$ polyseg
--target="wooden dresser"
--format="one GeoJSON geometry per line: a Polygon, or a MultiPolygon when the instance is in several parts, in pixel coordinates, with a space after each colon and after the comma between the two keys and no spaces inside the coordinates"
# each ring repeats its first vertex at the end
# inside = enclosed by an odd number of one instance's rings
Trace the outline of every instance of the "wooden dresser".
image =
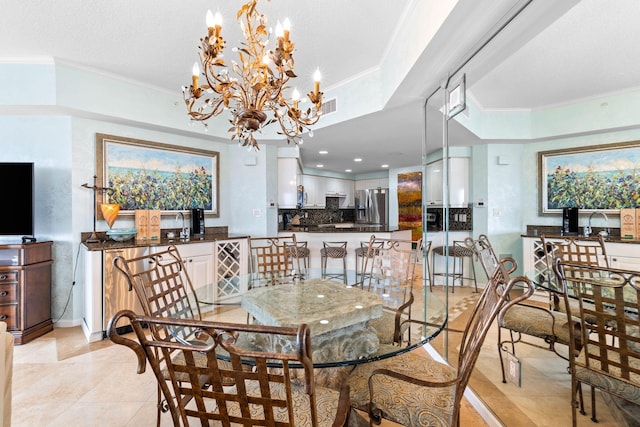
{"type": "Polygon", "coordinates": [[[51,319],[51,266],[53,262],[51,250],[53,241],[22,244],[0,244],[0,320],[7,323],[7,331],[14,335],[16,344],[26,343],[44,334],[53,330],[53,323],[51,319]]]}

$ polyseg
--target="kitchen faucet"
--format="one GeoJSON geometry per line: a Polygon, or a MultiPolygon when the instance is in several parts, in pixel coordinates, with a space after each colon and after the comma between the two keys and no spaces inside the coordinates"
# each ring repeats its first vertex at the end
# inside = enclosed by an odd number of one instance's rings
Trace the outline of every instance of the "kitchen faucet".
{"type": "Polygon", "coordinates": [[[181,230],[179,234],[179,238],[185,240],[189,239],[189,232],[185,224],[185,220],[184,213],[180,211],[176,215],[176,216],[175,220],[177,224],[179,218],[181,218],[181,230]]]}
{"type": "MultiPolygon", "coordinates": [[[[595,214],[599,214],[603,217],[605,221],[605,225],[606,225],[608,221],[608,217],[607,216],[604,212],[598,211],[593,211],[590,215],[588,220],[588,224],[584,229],[584,234],[585,238],[590,236],[592,232],[592,228],[591,224],[592,218],[595,214]]],[[[609,235],[608,230],[604,230],[599,233],[600,234],[604,236],[602,237],[605,237],[609,235]]]]}

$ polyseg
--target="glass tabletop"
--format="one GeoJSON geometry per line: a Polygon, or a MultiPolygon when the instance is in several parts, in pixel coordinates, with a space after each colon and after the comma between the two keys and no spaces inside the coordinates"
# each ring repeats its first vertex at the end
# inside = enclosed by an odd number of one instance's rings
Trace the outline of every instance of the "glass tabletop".
{"type": "MultiPolygon", "coordinates": [[[[362,278],[353,271],[347,271],[346,278],[333,275],[335,271],[327,271],[329,277],[323,277],[321,269],[309,269],[300,274],[290,274],[271,282],[249,274],[230,278],[195,289],[195,298],[205,320],[228,321],[236,323],[248,321],[259,324],[294,327],[304,323],[310,326],[314,368],[354,365],[393,356],[419,347],[433,339],[445,326],[447,319],[446,305],[431,293],[427,293],[420,281],[416,280],[412,290],[414,300],[411,305],[410,318],[402,317],[401,323],[405,339],[401,344],[393,343],[395,324],[395,311],[386,307],[388,295],[369,292],[367,281],[363,287],[362,278]],[[229,285],[229,279],[242,291],[234,298],[217,298],[229,285]]],[[[279,350],[283,348],[295,347],[295,343],[283,341],[257,344],[250,336],[245,337],[239,336],[238,346],[260,346],[262,350],[279,350]]]]}
{"type": "MultiPolygon", "coordinates": [[[[551,269],[544,271],[536,270],[525,273],[539,289],[548,291],[556,295],[554,301],[554,309],[560,309],[561,295],[565,293],[570,300],[575,300],[581,297],[586,303],[594,303],[589,295],[593,286],[601,287],[602,296],[606,298],[614,298],[615,288],[623,288],[623,300],[637,305],[638,298],[637,281],[634,277],[635,272],[600,266],[580,266],[578,271],[567,270],[565,274],[566,278],[565,283],[566,291],[560,281],[551,269]],[[634,286],[629,286],[629,281],[634,286]]],[[[637,307],[630,308],[626,306],[625,311],[637,314],[637,307]]]]}

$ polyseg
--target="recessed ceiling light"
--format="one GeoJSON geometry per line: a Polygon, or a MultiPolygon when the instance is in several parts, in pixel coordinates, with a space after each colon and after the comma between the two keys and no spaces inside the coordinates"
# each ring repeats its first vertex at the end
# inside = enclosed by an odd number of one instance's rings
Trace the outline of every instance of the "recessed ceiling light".
{"type": "Polygon", "coordinates": [[[354,158],[354,162],[361,162],[362,160],[362,158],[354,158]]]}
{"type": "Polygon", "coordinates": [[[352,172],[352,170],[350,169],[345,169],[345,172],[352,172]]]}
{"type": "Polygon", "coordinates": [[[319,151],[319,154],[323,155],[328,154],[328,151],[324,150],[320,150],[322,151],[319,151]]]}
{"type": "Polygon", "coordinates": [[[383,168],[387,168],[390,166],[388,164],[384,164],[380,166],[383,168]]]}
{"type": "Polygon", "coordinates": [[[325,166],[322,164],[317,164],[316,167],[318,168],[322,168],[325,166]]]}

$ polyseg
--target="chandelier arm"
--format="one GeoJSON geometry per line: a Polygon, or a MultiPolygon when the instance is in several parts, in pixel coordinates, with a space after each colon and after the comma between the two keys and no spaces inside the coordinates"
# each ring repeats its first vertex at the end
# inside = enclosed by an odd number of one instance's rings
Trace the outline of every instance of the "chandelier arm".
{"type": "Polygon", "coordinates": [[[216,71],[215,67],[221,67],[220,65],[216,65],[212,62],[215,58],[210,59],[210,57],[200,61],[203,65],[204,70],[203,74],[204,74],[208,84],[213,88],[214,84],[211,84],[211,78],[217,82],[222,84],[227,83],[222,79],[221,79],[215,71],[216,71]]]}

